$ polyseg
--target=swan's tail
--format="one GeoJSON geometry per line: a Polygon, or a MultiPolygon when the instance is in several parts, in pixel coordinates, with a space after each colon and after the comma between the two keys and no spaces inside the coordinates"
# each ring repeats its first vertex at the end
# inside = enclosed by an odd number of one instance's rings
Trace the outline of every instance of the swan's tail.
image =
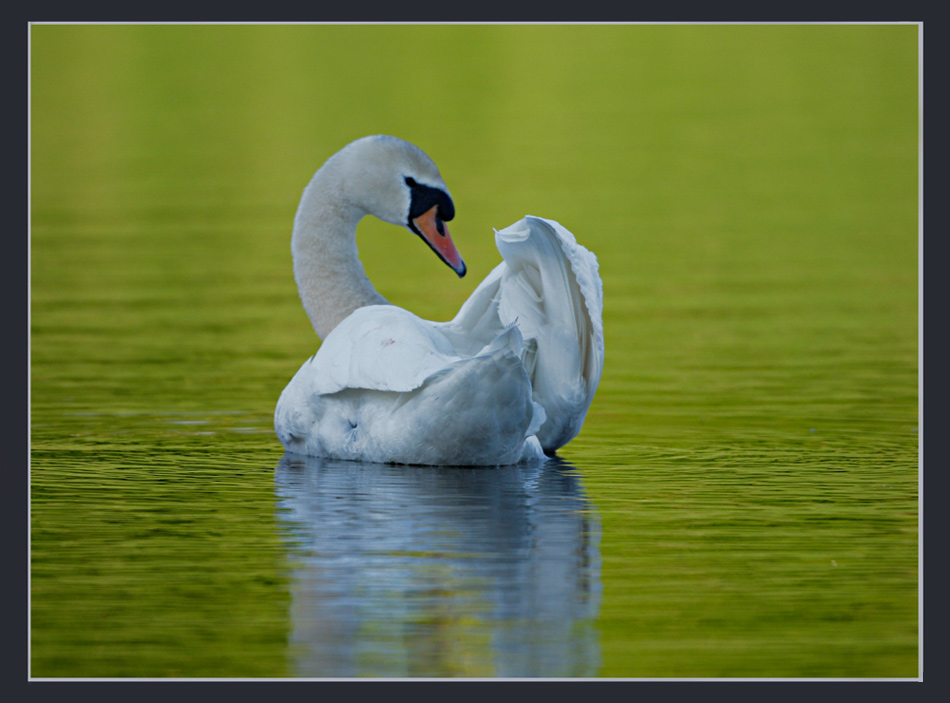
{"type": "Polygon", "coordinates": [[[504,259],[471,296],[453,322],[469,330],[490,329],[499,323],[503,326],[516,325],[525,341],[524,362],[532,384],[533,399],[545,409],[546,420],[536,435],[546,452],[552,453],[575,437],[580,430],[600,380],[604,357],[602,314],[603,294],[596,256],[576,242],[574,235],[555,221],[529,216],[496,233],[496,244],[504,259]]]}

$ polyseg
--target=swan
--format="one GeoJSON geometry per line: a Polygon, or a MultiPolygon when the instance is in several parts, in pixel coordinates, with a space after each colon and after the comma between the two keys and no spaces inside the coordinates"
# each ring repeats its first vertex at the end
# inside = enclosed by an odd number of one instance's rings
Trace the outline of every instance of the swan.
{"type": "Polygon", "coordinates": [[[305,361],[281,393],[273,416],[276,434],[287,453],[376,463],[463,466],[500,466],[545,460],[578,434],[597,389],[603,366],[602,286],[596,256],[578,243],[573,234],[554,220],[528,216],[494,234],[502,260],[476,288],[451,321],[429,321],[390,303],[373,288],[358,257],[355,226],[367,214],[407,229],[420,238],[461,278],[467,269],[445,223],[455,216],[453,199],[434,162],[417,146],[392,136],[374,135],[355,140],[330,157],[316,172],[304,190],[294,220],[291,242],[294,275],[301,301],[321,344],[315,354],[305,361]]]}

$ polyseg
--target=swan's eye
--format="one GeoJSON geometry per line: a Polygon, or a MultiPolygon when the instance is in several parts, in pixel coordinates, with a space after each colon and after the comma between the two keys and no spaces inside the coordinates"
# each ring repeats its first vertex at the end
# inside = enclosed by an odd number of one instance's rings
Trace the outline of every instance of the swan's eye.
{"type": "Polygon", "coordinates": [[[410,188],[410,204],[409,221],[417,218],[434,207],[438,207],[438,219],[445,222],[452,220],[455,214],[454,205],[446,192],[442,189],[418,183],[411,176],[405,176],[404,181],[410,188]]]}

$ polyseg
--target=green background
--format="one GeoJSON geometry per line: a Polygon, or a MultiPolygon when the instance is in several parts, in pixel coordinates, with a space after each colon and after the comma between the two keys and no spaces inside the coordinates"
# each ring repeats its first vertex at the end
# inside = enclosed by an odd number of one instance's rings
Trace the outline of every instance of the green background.
{"type": "Polygon", "coordinates": [[[273,469],[282,454],[270,423],[281,388],[318,344],[296,296],[289,251],[290,230],[300,191],[325,158],[360,135],[386,132],[414,142],[436,160],[456,202],[452,234],[470,270],[461,281],[406,232],[367,218],[358,229],[361,258],[377,289],[389,300],[430,319],[448,319],[499,259],[491,233],[529,214],[557,219],[600,257],[607,356],[603,380],[581,435],[561,452],[577,471],[601,522],[600,677],[916,677],[918,673],[918,264],[919,53],[917,25],[237,26],[33,25],[30,30],[31,362],[31,672],[34,677],[287,676],[287,553],[274,517],[273,469]]]}

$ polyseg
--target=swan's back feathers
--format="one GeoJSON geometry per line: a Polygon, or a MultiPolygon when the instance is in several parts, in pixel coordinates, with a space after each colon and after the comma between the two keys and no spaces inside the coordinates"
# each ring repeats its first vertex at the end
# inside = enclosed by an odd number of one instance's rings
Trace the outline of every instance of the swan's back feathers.
{"type": "Polygon", "coordinates": [[[542,447],[549,453],[571,440],[579,432],[601,377],[604,355],[602,316],[602,286],[596,257],[577,242],[572,233],[553,220],[529,216],[496,233],[496,244],[504,259],[479,286],[448,326],[447,336],[452,339],[468,339],[470,344],[484,343],[484,334],[516,324],[525,340],[523,359],[532,384],[534,400],[545,408],[547,419],[538,434],[542,447]]]}
{"type": "Polygon", "coordinates": [[[404,309],[388,305],[362,307],[351,313],[326,339],[315,356],[314,363],[320,367],[320,375],[314,379],[313,392],[324,394],[333,393],[347,388],[405,392],[419,387],[430,376],[462,358],[434,323],[424,320],[404,309]]]}
{"type": "Polygon", "coordinates": [[[544,455],[535,435],[545,419],[545,410],[532,400],[531,385],[522,362],[522,338],[517,328],[510,327],[474,356],[454,355],[435,325],[397,308],[375,306],[355,311],[329,335],[318,353],[300,369],[281,395],[274,417],[279,439],[290,452],[343,459],[407,464],[498,465],[540,460],[544,455]]]}

